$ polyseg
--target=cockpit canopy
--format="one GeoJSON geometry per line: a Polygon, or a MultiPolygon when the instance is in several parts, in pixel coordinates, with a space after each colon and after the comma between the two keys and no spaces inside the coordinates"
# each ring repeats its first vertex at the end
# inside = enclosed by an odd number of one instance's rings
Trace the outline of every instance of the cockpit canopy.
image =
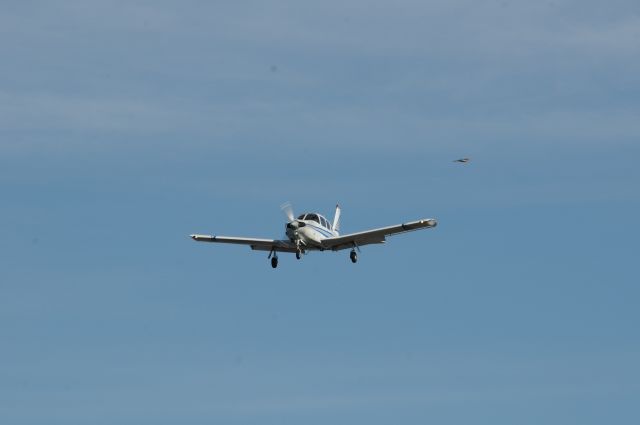
{"type": "Polygon", "coordinates": [[[322,215],[314,213],[304,213],[306,214],[301,214],[298,218],[298,220],[303,220],[314,221],[321,225],[322,226],[328,229],[331,229],[332,227],[331,223],[325,218],[322,215]]]}

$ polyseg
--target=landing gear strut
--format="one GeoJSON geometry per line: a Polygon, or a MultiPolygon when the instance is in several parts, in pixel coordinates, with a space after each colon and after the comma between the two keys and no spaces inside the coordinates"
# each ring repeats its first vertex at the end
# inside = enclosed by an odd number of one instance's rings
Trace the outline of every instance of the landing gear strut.
{"type": "Polygon", "coordinates": [[[353,264],[357,262],[357,254],[355,250],[356,249],[352,249],[350,253],[350,258],[353,264]]]}
{"type": "Polygon", "coordinates": [[[304,250],[301,246],[300,240],[296,240],[296,259],[300,260],[301,259],[303,254],[304,254],[304,250]]]}

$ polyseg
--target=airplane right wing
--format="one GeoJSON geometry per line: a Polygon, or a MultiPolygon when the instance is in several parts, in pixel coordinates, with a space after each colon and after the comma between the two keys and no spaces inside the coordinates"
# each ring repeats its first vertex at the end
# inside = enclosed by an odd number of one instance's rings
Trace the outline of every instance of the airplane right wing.
{"type": "Polygon", "coordinates": [[[278,252],[296,252],[296,246],[288,240],[260,239],[256,238],[233,237],[206,235],[194,234],[189,236],[195,241],[204,242],[238,244],[250,246],[252,250],[270,251],[274,250],[278,252]]]}

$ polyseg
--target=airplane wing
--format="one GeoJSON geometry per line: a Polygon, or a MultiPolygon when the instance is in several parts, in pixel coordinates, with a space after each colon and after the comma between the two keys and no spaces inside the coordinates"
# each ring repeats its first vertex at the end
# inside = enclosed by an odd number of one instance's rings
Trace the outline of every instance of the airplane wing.
{"type": "Polygon", "coordinates": [[[270,251],[274,250],[278,252],[296,252],[296,246],[288,240],[261,239],[255,238],[234,237],[205,235],[194,234],[189,236],[194,240],[200,242],[204,242],[227,243],[234,244],[249,245],[253,250],[270,251]]]}
{"type": "Polygon", "coordinates": [[[370,244],[384,243],[387,236],[423,229],[435,227],[438,222],[434,219],[424,219],[391,226],[355,233],[329,238],[322,240],[322,246],[326,249],[330,249],[334,251],[370,244]]]}

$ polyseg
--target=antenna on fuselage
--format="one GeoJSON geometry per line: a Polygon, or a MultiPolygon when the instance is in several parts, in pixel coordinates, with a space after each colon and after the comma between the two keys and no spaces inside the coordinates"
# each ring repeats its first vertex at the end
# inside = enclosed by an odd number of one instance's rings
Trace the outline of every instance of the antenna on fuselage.
{"type": "Polygon", "coordinates": [[[334,218],[332,226],[332,230],[337,231],[339,231],[339,224],[341,210],[338,204],[337,203],[336,208],[334,218]]]}

